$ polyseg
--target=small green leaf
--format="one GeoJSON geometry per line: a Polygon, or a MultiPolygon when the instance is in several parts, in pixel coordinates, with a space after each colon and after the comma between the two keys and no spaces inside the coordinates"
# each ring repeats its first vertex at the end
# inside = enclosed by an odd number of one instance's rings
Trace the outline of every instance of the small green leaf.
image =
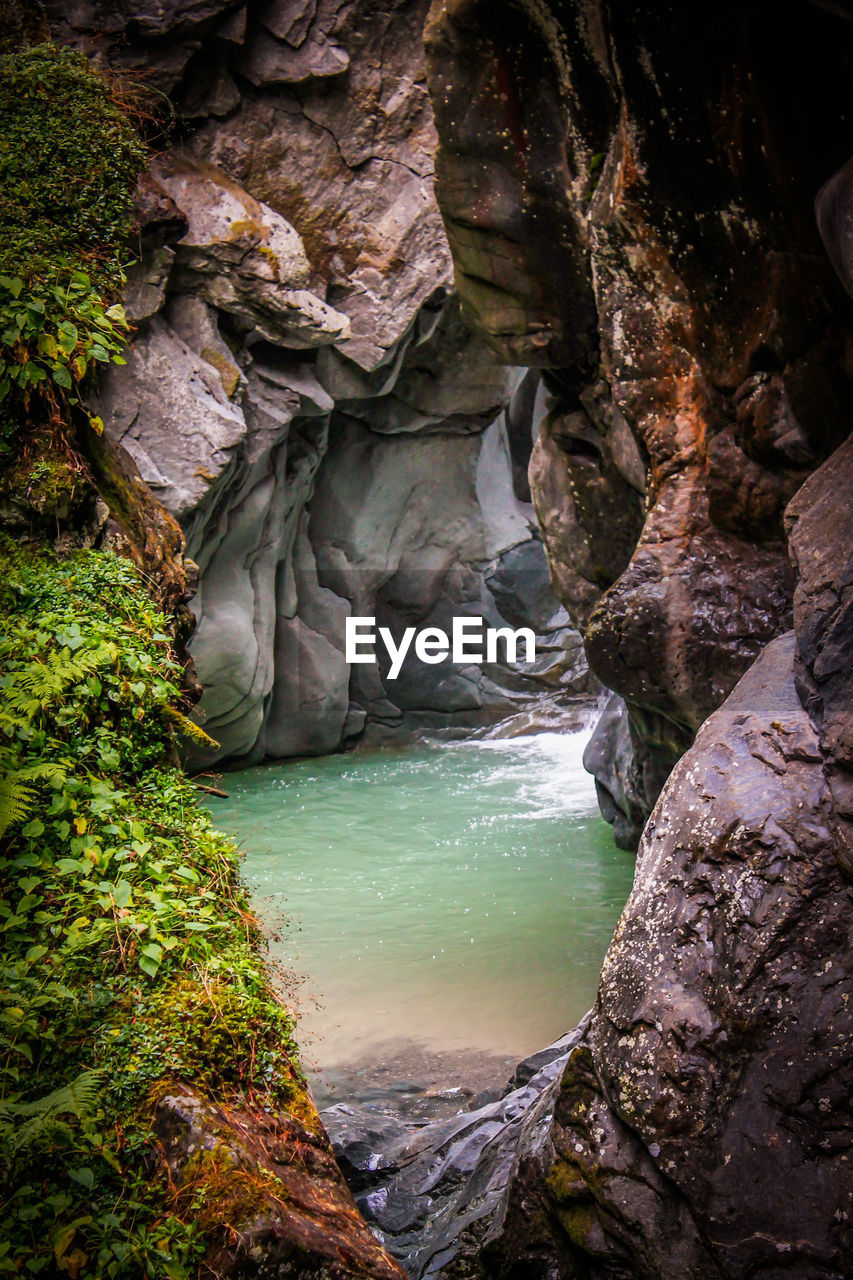
{"type": "Polygon", "coordinates": [[[82,1186],[87,1191],[91,1191],[94,1185],[95,1178],[93,1170],[88,1167],[80,1167],[82,1168],[68,1170],[69,1177],[75,1182],[82,1186]]]}
{"type": "Polygon", "coordinates": [[[36,838],[42,835],[45,829],[43,823],[38,819],[33,819],[22,828],[22,835],[29,837],[36,838]]]}
{"type": "Polygon", "coordinates": [[[132,896],[132,886],[127,880],[120,880],[114,887],[112,891],[112,896],[115,903],[119,908],[124,908],[128,906],[132,896]]]}
{"type": "Polygon", "coordinates": [[[70,354],[74,349],[77,344],[79,337],[77,327],[69,321],[62,321],[58,327],[58,331],[59,345],[66,354],[70,354]]]}
{"type": "Polygon", "coordinates": [[[155,977],[160,966],[158,962],[149,957],[140,955],[138,963],[141,970],[150,977],[155,977]]]}

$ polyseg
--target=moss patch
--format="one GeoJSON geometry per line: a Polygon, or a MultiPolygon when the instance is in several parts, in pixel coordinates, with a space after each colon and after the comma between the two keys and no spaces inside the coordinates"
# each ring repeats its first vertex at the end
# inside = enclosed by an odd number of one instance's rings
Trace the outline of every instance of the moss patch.
{"type": "Polygon", "coordinates": [[[145,163],[145,148],[129,121],[115,90],[110,88],[81,54],[44,44],[0,56],[0,272],[29,277],[53,271],[60,262],[86,263],[102,285],[116,284],[120,268],[119,250],[133,225],[133,183],[145,163]]]}

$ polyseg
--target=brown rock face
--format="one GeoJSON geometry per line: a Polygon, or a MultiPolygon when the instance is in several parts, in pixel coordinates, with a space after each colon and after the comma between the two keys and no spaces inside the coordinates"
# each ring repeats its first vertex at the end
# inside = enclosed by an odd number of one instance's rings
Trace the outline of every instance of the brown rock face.
{"type": "Polygon", "coordinates": [[[768,640],[791,625],[791,586],[781,514],[798,485],[849,431],[849,309],[821,249],[811,207],[815,192],[850,153],[842,120],[851,29],[840,12],[803,4],[782,13],[757,3],[718,5],[711,29],[696,39],[694,7],[681,3],[659,10],[592,2],[486,4],[476,0],[434,2],[427,26],[428,64],[440,141],[436,184],[466,313],[507,360],[547,366],[552,399],[531,464],[531,484],[559,596],[586,633],[587,654],[595,674],[625,699],[632,761],[620,770],[626,790],[614,795],[598,769],[603,806],[615,819],[619,842],[634,840],[668,770],[768,640]],[[645,512],[635,491],[638,458],[645,469],[645,512]]]}
{"type": "Polygon", "coordinates": [[[359,1214],[315,1114],[306,1124],[290,1114],[236,1109],[210,1103],[186,1087],[180,1085],[157,1102],[151,1125],[169,1172],[178,1202],[196,1203],[207,1231],[215,1241],[205,1258],[201,1274],[212,1279],[264,1276],[321,1277],[325,1280],[404,1280],[404,1273],[379,1244],[359,1214]]]}

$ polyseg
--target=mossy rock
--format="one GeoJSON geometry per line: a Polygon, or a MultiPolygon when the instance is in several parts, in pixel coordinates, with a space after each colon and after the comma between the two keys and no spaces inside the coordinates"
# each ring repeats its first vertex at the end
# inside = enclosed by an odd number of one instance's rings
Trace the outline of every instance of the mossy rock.
{"type": "Polygon", "coordinates": [[[109,87],[82,54],[41,43],[0,57],[0,272],[27,277],[44,273],[65,262],[84,262],[102,283],[116,285],[119,274],[118,252],[133,226],[135,180],[145,163],[146,153],[116,89],[109,87]]]}

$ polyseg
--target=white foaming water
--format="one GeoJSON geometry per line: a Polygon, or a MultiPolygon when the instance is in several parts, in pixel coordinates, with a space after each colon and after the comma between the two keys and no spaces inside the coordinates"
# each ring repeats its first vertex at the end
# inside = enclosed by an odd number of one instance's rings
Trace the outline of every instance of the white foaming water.
{"type": "Polygon", "coordinates": [[[377,1051],[377,1044],[414,1043],[439,1053],[465,1050],[521,1057],[556,1038],[582,1015],[593,1000],[601,960],[632,881],[633,859],[615,848],[609,829],[596,814],[594,783],[580,763],[588,732],[417,746],[407,750],[362,752],[247,770],[227,777],[230,800],[210,803],[217,824],[241,837],[247,851],[245,870],[257,908],[272,930],[284,928],[271,949],[288,968],[305,975],[299,1034],[315,1064],[333,1071],[377,1051]]]}
{"type": "Polygon", "coordinates": [[[503,781],[515,781],[521,772],[525,775],[518,788],[519,798],[528,805],[527,818],[544,818],[597,813],[597,804],[594,780],[583,768],[582,757],[591,736],[590,729],[570,734],[561,734],[550,732],[505,739],[470,741],[460,745],[460,750],[484,750],[504,755],[511,762],[506,769],[496,769],[492,778],[496,785],[503,781]]]}

